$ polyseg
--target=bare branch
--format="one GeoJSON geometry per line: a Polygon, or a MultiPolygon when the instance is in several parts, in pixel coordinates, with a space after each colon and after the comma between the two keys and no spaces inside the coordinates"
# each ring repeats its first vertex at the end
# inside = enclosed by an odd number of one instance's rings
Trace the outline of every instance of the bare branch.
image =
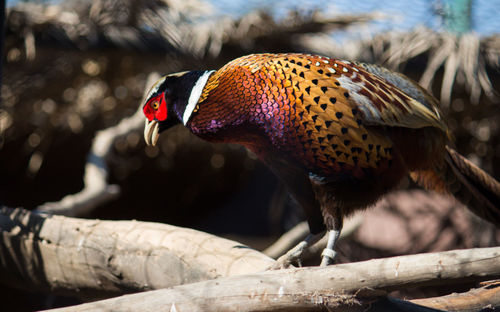
{"type": "Polygon", "coordinates": [[[454,293],[446,296],[411,300],[414,303],[437,309],[449,311],[479,311],[487,307],[500,307],[500,283],[498,280],[491,282],[485,282],[483,287],[477,289],[473,289],[464,293],[454,293]]]}
{"type": "MultiPolygon", "coordinates": [[[[107,181],[108,175],[108,168],[106,163],[106,159],[111,152],[114,141],[119,138],[125,136],[131,132],[140,130],[144,125],[144,118],[141,107],[137,112],[130,117],[124,119],[117,125],[98,132],[93,142],[92,147],[87,156],[87,162],[85,168],[84,183],[84,187],[79,193],[67,195],[58,202],[51,202],[40,205],[37,209],[37,211],[69,216],[81,216],[87,214],[100,205],[117,197],[120,193],[120,189],[118,185],[109,185],[107,181]]],[[[147,79],[146,86],[152,85],[160,76],[156,73],[151,73],[147,79]]],[[[146,87],[146,93],[148,88],[146,87]]]]}
{"type": "Polygon", "coordinates": [[[155,289],[238,274],[261,271],[273,264],[273,260],[256,251],[236,242],[193,230],[162,224],[133,221],[107,221],[78,219],[59,216],[48,216],[19,209],[2,208],[0,216],[0,283],[19,288],[70,295],[90,299],[109,297],[127,293],[155,289]]]}
{"type": "Polygon", "coordinates": [[[363,307],[368,302],[390,290],[427,285],[435,285],[468,281],[478,281],[500,277],[500,247],[492,248],[461,250],[379,259],[332,266],[324,268],[316,267],[275,271],[230,277],[206,281],[143,293],[123,296],[98,302],[89,303],[69,308],[58,309],[53,311],[156,311],[160,309],[174,311],[287,311],[291,309],[297,311],[327,309],[339,311],[348,307],[355,311],[357,307],[363,307]]]}

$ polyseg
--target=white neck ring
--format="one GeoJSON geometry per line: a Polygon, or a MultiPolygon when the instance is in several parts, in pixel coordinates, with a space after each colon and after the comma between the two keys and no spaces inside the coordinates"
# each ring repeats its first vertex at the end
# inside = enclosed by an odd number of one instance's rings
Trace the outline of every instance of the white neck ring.
{"type": "Polygon", "coordinates": [[[193,112],[197,105],[204,88],[210,76],[214,71],[207,71],[198,78],[191,91],[188,101],[188,103],[184,111],[183,118],[183,124],[186,125],[190,118],[193,112]]]}

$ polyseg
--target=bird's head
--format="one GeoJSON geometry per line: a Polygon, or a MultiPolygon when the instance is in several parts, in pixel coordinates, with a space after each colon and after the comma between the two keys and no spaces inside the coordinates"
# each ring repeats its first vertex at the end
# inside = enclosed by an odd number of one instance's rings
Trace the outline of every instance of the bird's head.
{"type": "Polygon", "coordinates": [[[146,118],[146,123],[144,131],[145,142],[149,145],[156,145],[159,137],[160,133],[177,124],[182,123],[186,124],[200,97],[203,89],[212,71],[187,71],[164,76],[151,87],[146,97],[143,107],[143,112],[146,118]]]}

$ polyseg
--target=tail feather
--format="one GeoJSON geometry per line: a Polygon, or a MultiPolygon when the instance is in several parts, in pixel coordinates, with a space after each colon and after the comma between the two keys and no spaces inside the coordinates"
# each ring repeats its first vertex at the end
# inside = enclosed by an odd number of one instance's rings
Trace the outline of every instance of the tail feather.
{"type": "Polygon", "coordinates": [[[474,213],[480,217],[489,221],[500,227],[500,183],[488,174],[451,148],[446,146],[447,154],[445,158],[448,165],[451,169],[459,182],[465,187],[455,190],[450,190],[456,198],[462,202],[474,213]]]}
{"type": "Polygon", "coordinates": [[[446,145],[445,163],[434,170],[425,170],[411,173],[412,178],[419,184],[428,189],[432,189],[437,191],[450,193],[465,205],[467,206],[469,210],[481,218],[486,220],[500,227],[500,183],[484,171],[465,158],[450,147],[446,145]]]}

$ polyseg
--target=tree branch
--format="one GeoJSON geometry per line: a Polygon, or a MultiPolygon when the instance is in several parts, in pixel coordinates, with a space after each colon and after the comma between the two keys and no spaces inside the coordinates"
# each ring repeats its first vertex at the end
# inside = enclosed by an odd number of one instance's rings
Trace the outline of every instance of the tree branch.
{"type": "MultiPolygon", "coordinates": [[[[100,205],[119,196],[120,188],[118,185],[109,185],[107,181],[108,175],[108,167],[106,163],[106,159],[111,153],[113,144],[116,139],[125,136],[131,132],[140,130],[144,125],[144,118],[141,107],[137,112],[130,117],[123,119],[118,125],[99,131],[94,139],[91,149],[87,155],[87,162],[85,166],[84,183],[84,187],[80,192],[66,196],[58,202],[49,202],[41,205],[36,209],[41,212],[70,216],[81,216],[87,214],[100,205]]],[[[152,85],[155,81],[159,79],[159,74],[153,72],[147,79],[146,86],[152,85]]],[[[144,95],[146,97],[147,87],[144,95]]]]}
{"type": "Polygon", "coordinates": [[[311,311],[328,309],[339,312],[348,308],[353,311],[361,311],[377,297],[385,295],[385,291],[410,287],[477,281],[500,277],[500,247],[441,252],[380,259],[330,266],[325,268],[314,267],[265,272],[261,273],[228,277],[137,294],[127,295],[98,302],[83,304],[75,307],[59,309],[52,311],[156,311],[160,309],[174,311],[311,311]]]}
{"type": "Polygon", "coordinates": [[[494,308],[500,307],[500,281],[496,281],[481,283],[485,285],[481,288],[473,289],[464,293],[454,293],[446,296],[411,300],[414,303],[437,309],[449,311],[479,311],[487,307],[494,308]]]}
{"type": "Polygon", "coordinates": [[[258,252],[239,243],[194,230],[162,224],[133,221],[110,221],[88,220],[32,213],[22,209],[1,208],[0,213],[0,282],[11,287],[76,296],[87,299],[104,298],[132,292],[163,288],[171,286],[238,274],[248,273],[261,271],[273,264],[273,260],[258,252]]]}

